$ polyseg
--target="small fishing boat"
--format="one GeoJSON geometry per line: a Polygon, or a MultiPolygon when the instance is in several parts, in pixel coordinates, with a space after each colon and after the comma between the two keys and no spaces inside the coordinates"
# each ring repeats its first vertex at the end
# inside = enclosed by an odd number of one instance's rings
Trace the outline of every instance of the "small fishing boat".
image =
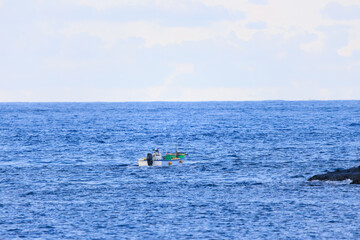
{"type": "Polygon", "coordinates": [[[166,152],[165,156],[162,156],[159,150],[160,149],[155,148],[154,150],[153,148],[153,153],[148,153],[146,158],[142,158],[138,160],[138,165],[141,166],[169,166],[175,164],[182,164],[185,157],[185,156],[189,154],[182,152],[178,152],[176,147],[174,152],[173,153],[169,152],[171,153],[166,152]]]}

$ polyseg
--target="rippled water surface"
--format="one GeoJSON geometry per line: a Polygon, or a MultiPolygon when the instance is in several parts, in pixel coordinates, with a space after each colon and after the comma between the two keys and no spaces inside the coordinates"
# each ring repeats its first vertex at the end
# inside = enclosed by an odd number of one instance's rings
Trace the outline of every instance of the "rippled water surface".
{"type": "Polygon", "coordinates": [[[0,103],[0,239],[240,239],[360,239],[360,186],[344,182],[338,183],[306,182],[314,174],[360,165],[360,101],[300,102],[277,102],[150,103],[0,103]],[[136,161],[156,146],[165,152],[167,145],[176,144],[189,155],[182,165],[167,167],[138,167],[136,161]]]}

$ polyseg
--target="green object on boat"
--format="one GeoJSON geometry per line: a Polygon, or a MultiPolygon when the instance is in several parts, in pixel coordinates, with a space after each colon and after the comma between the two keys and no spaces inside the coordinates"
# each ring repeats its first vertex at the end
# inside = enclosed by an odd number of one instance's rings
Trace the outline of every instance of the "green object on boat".
{"type": "Polygon", "coordinates": [[[183,159],[186,157],[184,156],[188,154],[184,153],[181,153],[179,151],[176,155],[176,153],[168,153],[163,157],[165,160],[178,159],[183,159]]]}

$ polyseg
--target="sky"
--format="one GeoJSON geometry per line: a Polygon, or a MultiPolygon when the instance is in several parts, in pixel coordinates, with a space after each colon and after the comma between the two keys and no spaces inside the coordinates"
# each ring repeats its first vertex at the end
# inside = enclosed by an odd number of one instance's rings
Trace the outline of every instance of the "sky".
{"type": "Polygon", "coordinates": [[[360,0],[71,0],[0,0],[0,102],[85,102],[102,101],[107,102],[140,101],[226,101],[281,100],[360,100],[360,0]]]}

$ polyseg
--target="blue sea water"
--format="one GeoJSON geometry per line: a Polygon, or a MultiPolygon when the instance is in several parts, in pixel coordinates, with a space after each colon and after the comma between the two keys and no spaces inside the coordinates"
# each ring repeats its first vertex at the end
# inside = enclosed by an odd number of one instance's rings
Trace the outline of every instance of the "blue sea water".
{"type": "Polygon", "coordinates": [[[302,102],[267,101],[263,102],[141,103],[0,103],[0,239],[360,239],[360,186],[342,182],[306,182],[310,176],[341,168],[360,166],[360,101],[310,101],[302,102]],[[177,144],[180,150],[190,153],[182,165],[166,167],[137,167],[137,160],[156,147],[163,151],[172,144],[177,144]]]}

